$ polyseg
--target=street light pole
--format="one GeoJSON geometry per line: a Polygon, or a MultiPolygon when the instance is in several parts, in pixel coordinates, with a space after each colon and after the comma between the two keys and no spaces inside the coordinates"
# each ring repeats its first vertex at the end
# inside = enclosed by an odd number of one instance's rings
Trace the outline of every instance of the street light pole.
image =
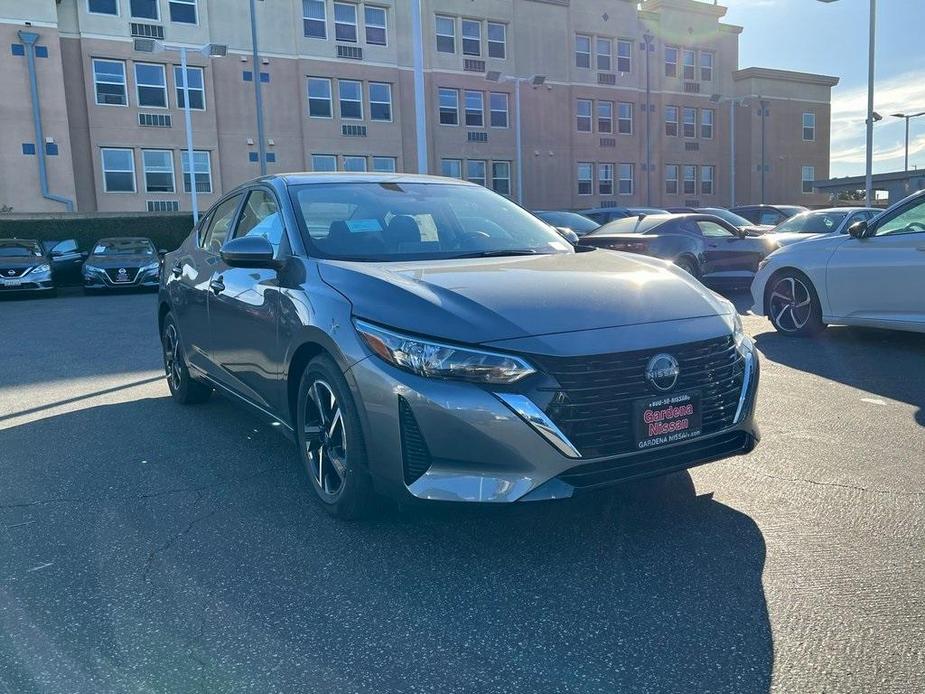
{"type": "Polygon", "coordinates": [[[259,163],[260,175],[264,177],[267,173],[266,156],[266,142],[264,128],[263,106],[260,75],[260,67],[258,49],[257,27],[255,7],[255,0],[250,0],[250,15],[252,40],[253,74],[255,89],[256,111],[258,141],[259,163]]]}
{"type": "Polygon", "coordinates": [[[184,117],[186,134],[188,167],[190,172],[190,178],[191,200],[194,224],[198,224],[199,216],[198,200],[196,187],[193,142],[187,68],[187,47],[180,46],[179,50],[181,62],[181,80],[184,99],[184,117]]]}
{"type": "Polygon", "coordinates": [[[730,208],[736,205],[736,190],[735,152],[735,107],[736,103],[735,99],[729,99],[730,137],[730,208]]]}
{"type": "Polygon", "coordinates": [[[925,111],[914,113],[915,114],[895,113],[890,115],[893,117],[901,118],[905,120],[905,146],[904,171],[908,174],[909,168],[909,140],[910,126],[909,121],[914,118],[925,115],[925,111]]]}
{"type": "Polygon", "coordinates": [[[643,35],[644,43],[644,49],[646,53],[646,158],[646,182],[647,206],[652,207],[652,174],[651,151],[651,92],[650,69],[650,54],[652,50],[652,43],[654,36],[650,34],[643,35]]]}
{"type": "Polygon", "coordinates": [[[767,107],[768,102],[762,99],[759,103],[761,110],[761,204],[766,204],[766,171],[767,167],[766,160],[766,117],[768,112],[767,107]]]}

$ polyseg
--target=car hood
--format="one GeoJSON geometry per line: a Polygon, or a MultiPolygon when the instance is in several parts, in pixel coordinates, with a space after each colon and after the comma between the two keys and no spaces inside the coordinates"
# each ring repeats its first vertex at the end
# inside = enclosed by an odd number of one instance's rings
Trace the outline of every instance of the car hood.
{"type": "Polygon", "coordinates": [[[321,278],[351,301],[355,316],[398,329],[454,341],[475,343],[727,314],[729,306],[708,289],[667,263],[642,256],[598,250],[577,253],[495,258],[379,263],[318,261],[321,278]]]}
{"type": "Polygon", "coordinates": [[[814,234],[794,232],[781,232],[766,234],[763,237],[777,242],[781,246],[786,246],[798,242],[802,242],[826,236],[828,234],[814,234]]]}
{"type": "Polygon", "coordinates": [[[743,228],[748,236],[762,236],[767,235],[767,232],[774,228],[772,225],[748,225],[739,228],[743,228]]]}
{"type": "Polygon", "coordinates": [[[87,265],[103,268],[136,268],[153,263],[158,261],[157,256],[140,254],[135,255],[120,255],[116,256],[102,255],[90,255],[86,260],[87,265]]]}

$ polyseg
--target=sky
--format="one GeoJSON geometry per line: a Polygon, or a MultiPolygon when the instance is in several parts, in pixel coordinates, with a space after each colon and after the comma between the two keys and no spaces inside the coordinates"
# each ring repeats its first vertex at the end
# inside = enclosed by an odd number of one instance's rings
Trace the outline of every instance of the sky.
{"type": "MultiPolygon", "coordinates": [[[[839,77],[841,82],[832,91],[831,176],[863,175],[865,167],[865,120],[866,116],[869,0],[838,0],[829,4],[813,0],[720,0],[728,9],[724,22],[744,26],[740,39],[740,67],[758,66],[826,74],[839,77]]],[[[925,109],[925,0],[879,0],[877,11],[875,90],[874,110],[885,117],[874,126],[874,173],[902,170],[905,142],[904,120],[888,116],[896,112],[916,113],[925,109]]],[[[925,169],[925,116],[910,121],[910,166],[925,169]]]]}

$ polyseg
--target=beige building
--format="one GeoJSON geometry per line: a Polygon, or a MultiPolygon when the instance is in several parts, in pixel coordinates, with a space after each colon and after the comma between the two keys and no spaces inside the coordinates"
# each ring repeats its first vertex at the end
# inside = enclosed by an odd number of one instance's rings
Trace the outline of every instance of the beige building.
{"type": "Polygon", "coordinates": [[[732,142],[735,146],[735,203],[772,202],[820,204],[826,201],[808,182],[829,177],[830,90],[838,78],[758,68],[738,69],[738,42],[742,28],[722,23],[725,7],[689,0],[420,0],[421,51],[415,51],[415,0],[269,0],[256,2],[261,60],[252,64],[248,0],[0,0],[0,87],[4,136],[0,145],[0,202],[19,212],[64,211],[70,205],[81,212],[191,209],[190,182],[178,54],[134,51],[133,37],[151,37],[194,48],[211,43],[226,44],[227,56],[209,59],[193,51],[188,74],[194,138],[194,179],[203,209],[221,192],[259,174],[254,81],[259,79],[264,102],[267,170],[420,170],[468,178],[515,197],[520,182],[527,207],[582,208],[604,205],[707,206],[731,204],[732,142]],[[517,165],[515,79],[521,80],[522,169],[517,165]],[[37,143],[34,106],[40,108],[41,141],[37,143]]]}

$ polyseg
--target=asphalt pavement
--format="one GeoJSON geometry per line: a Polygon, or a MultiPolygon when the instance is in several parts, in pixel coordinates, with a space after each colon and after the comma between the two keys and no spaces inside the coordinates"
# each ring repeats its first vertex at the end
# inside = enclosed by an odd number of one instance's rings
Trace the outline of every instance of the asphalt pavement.
{"type": "MultiPolygon", "coordinates": [[[[0,692],[260,692],[922,692],[925,681],[925,336],[833,327],[813,340],[779,338],[763,318],[743,317],[764,358],[758,414],[764,440],[752,454],[571,501],[485,509],[453,506],[406,510],[387,508],[373,521],[349,524],[329,518],[314,500],[290,442],[220,396],[196,408],[173,404],[162,376],[153,294],[0,301],[0,692]]],[[[750,301],[734,296],[743,313],[750,301]]]]}

